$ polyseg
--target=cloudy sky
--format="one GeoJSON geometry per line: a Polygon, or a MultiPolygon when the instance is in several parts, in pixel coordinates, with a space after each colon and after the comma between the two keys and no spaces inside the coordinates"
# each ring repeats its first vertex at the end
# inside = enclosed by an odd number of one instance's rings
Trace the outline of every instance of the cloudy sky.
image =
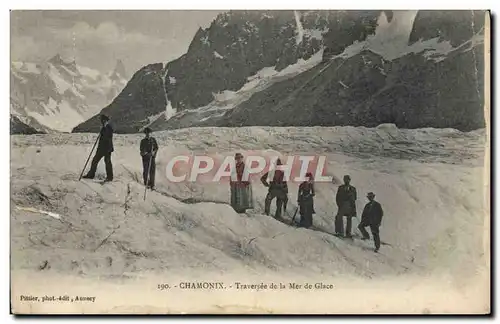
{"type": "Polygon", "coordinates": [[[37,62],[46,60],[59,53],[63,58],[69,60],[76,59],[77,63],[106,72],[113,69],[118,59],[123,61],[130,76],[137,70],[146,64],[160,62],[167,62],[185,53],[192,38],[199,27],[207,27],[220,11],[156,11],[11,11],[11,60],[37,62]]]}

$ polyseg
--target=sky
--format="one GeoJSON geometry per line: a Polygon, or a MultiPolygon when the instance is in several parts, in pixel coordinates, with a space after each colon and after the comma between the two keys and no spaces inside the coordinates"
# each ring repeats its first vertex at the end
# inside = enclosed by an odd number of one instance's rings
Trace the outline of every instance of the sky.
{"type": "Polygon", "coordinates": [[[11,23],[11,61],[44,62],[59,53],[65,61],[75,59],[78,64],[96,69],[102,72],[108,72],[114,69],[118,59],[122,60],[129,76],[146,64],[171,61],[185,53],[195,33],[199,27],[207,28],[220,11],[204,11],[200,10],[192,11],[168,11],[164,10],[136,11],[117,10],[109,11],[66,11],[25,11],[13,10],[10,15],[11,23]]]}

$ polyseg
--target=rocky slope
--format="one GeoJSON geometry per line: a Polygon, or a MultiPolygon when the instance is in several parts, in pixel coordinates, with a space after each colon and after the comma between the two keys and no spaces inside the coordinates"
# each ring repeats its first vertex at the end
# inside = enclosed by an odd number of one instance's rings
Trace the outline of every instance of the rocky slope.
{"type": "Polygon", "coordinates": [[[122,61],[118,61],[115,69],[108,74],[104,74],[98,71],[79,65],[74,61],[69,62],[62,59],[60,55],[56,55],[46,62],[37,63],[25,62],[12,62],[10,75],[11,85],[10,97],[11,101],[11,112],[33,128],[43,131],[56,131],[69,132],[75,126],[92,116],[115,97],[122,90],[126,83],[127,77],[122,61]]]}
{"type": "Polygon", "coordinates": [[[422,12],[417,15],[410,38],[411,42],[399,56],[392,53],[376,53],[368,40],[359,53],[342,55],[292,79],[277,84],[255,95],[246,102],[225,114],[218,126],[273,125],[277,126],[300,125],[344,125],[372,127],[384,123],[394,123],[399,127],[410,128],[433,127],[439,128],[448,127],[464,130],[470,130],[484,127],[483,99],[484,55],[482,37],[477,35],[481,27],[478,21],[471,30],[471,20],[451,13],[447,15],[439,14],[439,19],[434,19],[433,13],[422,12]],[[436,35],[429,32],[429,27],[438,22],[443,26],[436,35]],[[437,45],[445,42],[448,48],[440,50],[437,45]],[[428,36],[437,44],[430,47],[428,36]],[[446,28],[446,26],[455,26],[456,32],[446,28]],[[421,23],[427,27],[420,29],[421,23]]]}
{"type": "Polygon", "coordinates": [[[475,34],[481,31],[485,23],[484,11],[463,10],[441,11],[435,11],[421,10],[417,14],[409,40],[410,44],[415,43],[423,39],[432,39],[437,37],[442,41],[448,40],[453,47],[457,46],[469,40],[475,34]]]}
{"type": "MultiPolygon", "coordinates": [[[[116,132],[121,133],[134,133],[138,131],[141,126],[149,122],[149,116],[153,116],[158,113],[160,107],[164,112],[167,101],[164,89],[164,71],[163,64],[159,63],[149,65],[136,72],[120,94],[114,99],[110,105],[103,109],[100,113],[110,116],[116,132]]],[[[99,115],[96,115],[74,128],[72,132],[79,132],[98,131],[100,128],[99,115]]]]}
{"type": "MultiPolygon", "coordinates": [[[[382,123],[393,123],[402,128],[447,127],[468,130],[484,127],[483,104],[484,48],[484,12],[474,11],[367,11],[271,12],[251,11],[247,12],[232,12],[219,15],[208,29],[197,32],[186,54],[168,64],[145,81],[142,77],[131,80],[126,90],[104,111],[115,119],[118,131],[133,133],[148,125],[156,130],[201,126],[236,126],[265,125],[282,126],[329,125],[375,126],[382,123]],[[162,77],[164,81],[164,89],[157,85],[162,77]],[[152,98],[143,98],[142,92],[148,92],[152,98]]],[[[99,126],[94,117],[75,128],[77,132],[97,131],[99,126]]]]}
{"type": "Polygon", "coordinates": [[[338,58],[329,65],[324,64],[296,78],[274,85],[268,89],[258,93],[233,110],[227,112],[218,125],[223,126],[272,125],[276,126],[305,125],[344,125],[372,127],[382,123],[393,123],[400,127],[411,128],[434,127],[438,128],[447,127],[463,130],[470,130],[484,127],[482,80],[479,75],[476,77],[474,66],[475,56],[482,57],[482,47],[465,52],[455,52],[453,57],[439,62],[429,62],[423,55],[411,54],[392,62],[387,62],[380,56],[370,51],[365,51],[346,60],[338,58]],[[317,75],[323,69],[322,74],[317,75]]]}
{"type": "MultiPolygon", "coordinates": [[[[157,88],[156,77],[148,84],[137,78],[130,81],[129,85],[138,91],[146,91],[156,98],[166,97],[166,104],[159,100],[147,105],[140,95],[127,93],[114,101],[120,101],[121,105],[113,103],[103,110],[117,120],[117,128],[118,132],[134,132],[151,122],[151,118],[165,120],[179,113],[206,106],[213,102],[219,95],[240,90],[249,82],[249,78],[257,76],[264,69],[273,68],[277,73],[301,61],[308,61],[316,54],[323,50],[325,41],[333,43],[350,44],[355,40],[363,40],[376,23],[379,12],[369,12],[359,16],[354,23],[359,33],[346,33],[340,37],[333,37],[329,31],[338,29],[345,24],[339,17],[352,17],[352,13],[343,12],[321,11],[298,12],[294,11],[234,11],[219,15],[207,29],[199,29],[195,35],[186,54],[177,59],[166,64],[164,71],[164,90],[157,88]],[[133,107],[135,119],[122,119],[124,110],[123,106],[133,107]],[[141,82],[142,87],[136,82],[141,82]]],[[[76,127],[74,131],[96,131],[96,125],[92,119],[76,127]]]]}
{"type": "Polygon", "coordinates": [[[41,133],[41,132],[30,126],[21,121],[19,118],[11,114],[10,117],[10,134],[27,134],[25,135],[36,134],[41,133]]]}

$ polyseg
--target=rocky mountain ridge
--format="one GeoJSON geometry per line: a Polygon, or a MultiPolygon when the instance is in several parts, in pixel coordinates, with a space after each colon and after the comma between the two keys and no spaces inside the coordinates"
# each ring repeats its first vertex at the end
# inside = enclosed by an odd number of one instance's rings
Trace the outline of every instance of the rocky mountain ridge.
{"type": "MultiPolygon", "coordinates": [[[[483,104],[484,44],[484,29],[485,13],[476,11],[281,11],[236,11],[218,15],[209,28],[198,30],[186,54],[166,64],[149,65],[137,72],[124,90],[103,112],[113,117],[118,132],[135,133],[147,125],[157,130],[199,126],[296,126],[329,125],[374,126],[384,123],[393,123],[402,128],[445,127],[468,130],[484,127],[483,104]]],[[[96,116],[74,128],[75,132],[98,131],[99,125],[96,116]]]]}

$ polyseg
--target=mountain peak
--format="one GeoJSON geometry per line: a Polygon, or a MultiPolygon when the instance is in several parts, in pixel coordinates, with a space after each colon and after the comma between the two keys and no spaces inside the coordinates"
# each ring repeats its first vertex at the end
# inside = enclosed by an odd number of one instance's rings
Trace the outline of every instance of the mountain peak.
{"type": "Polygon", "coordinates": [[[68,61],[63,60],[62,56],[58,53],[59,54],[54,55],[48,62],[56,66],[65,66],[73,70],[76,69],[76,63],[75,59],[68,61]]]}
{"type": "Polygon", "coordinates": [[[118,59],[116,63],[116,65],[112,73],[112,76],[123,78],[126,78],[126,71],[124,63],[123,64],[122,60],[118,59]]]}
{"type": "Polygon", "coordinates": [[[51,63],[57,65],[64,65],[65,63],[60,54],[59,53],[55,55],[48,61],[51,63]]]}

